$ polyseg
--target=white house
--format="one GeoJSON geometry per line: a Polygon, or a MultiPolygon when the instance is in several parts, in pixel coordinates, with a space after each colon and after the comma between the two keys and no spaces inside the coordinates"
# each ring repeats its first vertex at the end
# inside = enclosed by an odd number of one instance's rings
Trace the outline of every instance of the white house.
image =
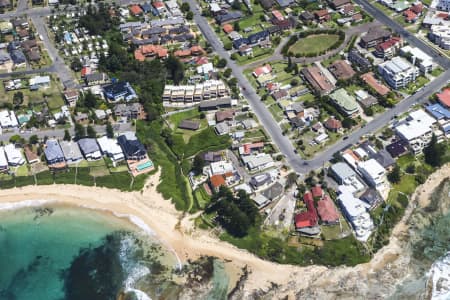
{"type": "Polygon", "coordinates": [[[8,162],[5,154],[4,147],[0,146],[0,172],[4,172],[8,170],[8,162]]]}
{"type": "Polygon", "coordinates": [[[420,49],[416,47],[413,47],[409,45],[406,46],[400,49],[401,54],[405,55],[409,54],[413,56],[416,60],[416,63],[422,73],[427,73],[432,71],[434,67],[433,59],[427,54],[420,49]]]}
{"type": "Polygon", "coordinates": [[[16,148],[14,144],[9,144],[5,146],[4,147],[4,152],[7,158],[8,164],[11,166],[19,166],[24,164],[25,162],[25,160],[20,150],[16,148]]]}
{"type": "Polygon", "coordinates": [[[0,111],[0,124],[3,129],[12,128],[18,127],[19,124],[15,115],[14,111],[2,110],[4,111],[0,111]]]}
{"type": "Polygon", "coordinates": [[[274,162],[271,156],[268,154],[262,153],[260,153],[256,155],[244,156],[242,158],[243,163],[245,164],[250,171],[260,171],[274,166],[274,162]]]}
{"type": "Polygon", "coordinates": [[[120,146],[115,139],[111,139],[106,136],[97,139],[97,141],[100,147],[102,153],[108,157],[114,162],[120,161],[124,159],[124,155],[122,150],[120,146]]]}
{"type": "Polygon", "coordinates": [[[428,145],[431,140],[433,130],[432,126],[437,121],[423,110],[421,109],[410,113],[406,120],[402,122],[397,126],[395,128],[395,132],[399,137],[407,142],[411,151],[416,155],[422,153],[423,149],[428,145]]]}
{"type": "Polygon", "coordinates": [[[37,88],[48,87],[50,84],[50,80],[51,82],[50,76],[36,76],[31,78],[30,78],[29,82],[30,88],[33,87],[37,88]]]}
{"type": "Polygon", "coordinates": [[[212,162],[209,167],[209,176],[225,174],[225,173],[234,172],[234,168],[232,163],[231,162],[223,161],[219,161],[217,162],[212,162]]]}
{"type": "Polygon", "coordinates": [[[370,185],[374,187],[379,187],[383,186],[386,182],[386,170],[374,159],[368,159],[370,160],[360,162],[357,164],[357,168],[363,177],[369,184],[370,185]]]}
{"type": "Polygon", "coordinates": [[[352,193],[344,190],[338,197],[338,201],[346,218],[351,224],[356,234],[356,238],[361,241],[367,241],[374,227],[373,222],[368,212],[370,205],[359,199],[354,197],[352,193]]]}

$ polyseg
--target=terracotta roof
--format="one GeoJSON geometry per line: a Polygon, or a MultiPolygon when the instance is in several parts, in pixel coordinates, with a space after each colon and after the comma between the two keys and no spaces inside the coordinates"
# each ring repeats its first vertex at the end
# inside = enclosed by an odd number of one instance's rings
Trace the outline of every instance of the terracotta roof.
{"type": "Polygon", "coordinates": [[[319,18],[321,18],[329,15],[328,10],[326,9],[321,9],[323,10],[318,10],[313,13],[319,18]]]}
{"type": "Polygon", "coordinates": [[[31,162],[39,159],[39,156],[34,152],[27,146],[24,149],[24,151],[26,158],[29,163],[31,162]]]}
{"type": "Polygon", "coordinates": [[[259,68],[254,69],[253,74],[255,77],[259,77],[261,75],[271,73],[272,69],[272,67],[268,64],[266,64],[266,65],[258,67],[259,68]]]}
{"type": "Polygon", "coordinates": [[[401,38],[399,37],[393,37],[388,40],[379,44],[377,47],[377,50],[380,51],[385,51],[394,46],[395,46],[401,42],[401,38]]]}
{"type": "Polygon", "coordinates": [[[314,202],[311,192],[306,192],[303,198],[303,199],[306,205],[308,211],[300,213],[295,216],[295,227],[298,228],[309,227],[316,226],[318,221],[318,217],[316,209],[314,206],[314,202]]]}
{"type": "Polygon", "coordinates": [[[407,10],[403,13],[405,17],[406,21],[412,21],[416,19],[417,17],[417,15],[410,9],[407,10]]]}
{"type": "Polygon", "coordinates": [[[214,175],[210,177],[210,182],[213,188],[218,188],[218,187],[226,185],[225,179],[223,175],[214,175]]]}
{"type": "Polygon", "coordinates": [[[327,222],[330,223],[335,222],[339,220],[339,215],[334,204],[328,195],[325,195],[322,200],[319,200],[317,204],[317,210],[320,217],[323,222],[327,222]]]}
{"type": "Polygon", "coordinates": [[[342,60],[338,60],[331,64],[329,68],[330,70],[337,79],[341,79],[345,80],[350,78],[354,76],[356,73],[350,65],[346,61],[342,60]]]}
{"type": "Polygon", "coordinates": [[[390,91],[390,89],[386,86],[383,84],[382,84],[376,80],[372,72],[371,72],[361,75],[361,79],[362,79],[379,94],[383,96],[387,95],[390,91]]]}
{"type": "Polygon", "coordinates": [[[190,50],[192,54],[193,53],[197,53],[196,54],[200,53],[204,53],[204,51],[202,47],[198,45],[194,46],[192,46],[190,50]]]}
{"type": "Polygon", "coordinates": [[[143,13],[143,11],[139,5],[132,5],[130,8],[131,13],[134,15],[139,15],[143,13]]]}
{"type": "Polygon", "coordinates": [[[158,2],[153,2],[152,4],[155,8],[159,9],[157,8],[162,8],[164,7],[164,3],[162,2],[156,1],[158,2]]]}
{"type": "Polygon", "coordinates": [[[142,54],[142,50],[140,49],[136,49],[134,52],[134,56],[136,60],[140,61],[144,61],[145,60],[145,56],[142,54]]]}
{"type": "Polygon", "coordinates": [[[200,65],[207,64],[209,61],[208,57],[199,57],[195,58],[195,63],[196,65],[200,65]]]}
{"type": "Polygon", "coordinates": [[[423,7],[422,3],[418,3],[416,4],[415,4],[411,6],[411,10],[416,14],[421,14],[423,11],[423,7]]]}
{"type": "Polygon", "coordinates": [[[232,110],[226,110],[222,111],[217,111],[215,115],[216,120],[217,122],[221,122],[228,119],[230,120],[232,119],[234,115],[234,111],[232,110]]]}
{"type": "Polygon", "coordinates": [[[264,147],[264,143],[262,142],[258,142],[254,143],[248,143],[243,145],[244,151],[245,154],[249,154],[251,153],[253,149],[259,149],[264,147]]]}
{"type": "Polygon", "coordinates": [[[329,118],[324,124],[325,127],[330,130],[338,130],[338,129],[342,128],[342,124],[340,120],[333,118],[329,118]]]}
{"type": "Polygon", "coordinates": [[[187,50],[178,50],[174,52],[174,55],[178,57],[183,57],[190,56],[191,54],[191,50],[189,49],[185,49],[187,50]]]}
{"type": "Polygon", "coordinates": [[[234,30],[233,25],[229,24],[225,24],[223,27],[223,31],[228,34],[229,33],[233,31],[234,30]]]}
{"type": "Polygon", "coordinates": [[[437,97],[439,101],[443,106],[450,107],[450,89],[448,88],[442,91],[442,92],[437,94],[437,97]]]}

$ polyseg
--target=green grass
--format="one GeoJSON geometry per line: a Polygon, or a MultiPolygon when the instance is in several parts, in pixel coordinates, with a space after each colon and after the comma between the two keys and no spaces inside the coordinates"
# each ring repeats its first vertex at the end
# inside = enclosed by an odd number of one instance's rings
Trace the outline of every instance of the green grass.
{"type": "Polygon", "coordinates": [[[198,118],[200,114],[199,110],[195,108],[193,109],[182,112],[176,113],[169,116],[168,119],[171,124],[174,127],[172,128],[177,128],[181,122],[182,121],[186,119],[189,119],[198,118]]]}
{"type": "Polygon", "coordinates": [[[269,110],[276,121],[279,122],[283,119],[282,114],[282,109],[277,105],[279,104],[274,104],[269,107],[269,110]]]}
{"type": "Polygon", "coordinates": [[[400,90],[401,91],[408,94],[412,94],[429,82],[429,81],[430,80],[423,76],[418,76],[415,82],[411,82],[407,87],[400,90]]]}
{"type": "Polygon", "coordinates": [[[261,61],[261,63],[264,63],[264,60],[268,58],[273,55],[274,49],[270,48],[263,49],[259,47],[254,47],[253,52],[253,56],[242,56],[238,55],[237,58],[237,62],[239,65],[243,65],[251,63],[258,61],[261,61]]]}
{"type": "Polygon", "coordinates": [[[430,74],[435,77],[437,77],[441,75],[444,71],[442,68],[438,67],[436,67],[430,74]]]}
{"type": "Polygon", "coordinates": [[[333,34],[320,34],[318,35],[311,35],[301,39],[294,44],[289,49],[294,55],[296,54],[305,55],[319,53],[328,49],[332,45],[336,43],[339,39],[339,35],[333,34]]]}
{"type": "Polygon", "coordinates": [[[210,198],[211,198],[206,192],[202,185],[194,191],[194,197],[196,201],[196,203],[199,209],[204,209],[210,202],[210,198]]]}

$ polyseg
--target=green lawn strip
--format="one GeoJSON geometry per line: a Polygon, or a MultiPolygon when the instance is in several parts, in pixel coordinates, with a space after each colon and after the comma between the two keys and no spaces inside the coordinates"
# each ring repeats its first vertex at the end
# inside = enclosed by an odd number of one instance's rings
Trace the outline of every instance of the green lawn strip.
{"type": "Polygon", "coordinates": [[[190,139],[188,144],[185,146],[184,157],[187,158],[193,156],[202,151],[215,151],[228,148],[231,144],[230,138],[228,135],[218,136],[215,132],[213,127],[208,127],[199,133],[195,135],[190,139]]]}
{"type": "Polygon", "coordinates": [[[191,119],[198,118],[200,114],[199,110],[195,108],[190,110],[189,110],[173,114],[168,117],[168,120],[173,127],[173,128],[177,128],[181,122],[182,121],[187,119],[191,119]]]}
{"type": "Polygon", "coordinates": [[[266,232],[254,228],[250,230],[248,235],[242,238],[237,238],[225,233],[220,236],[221,239],[230,243],[242,249],[245,249],[262,258],[270,260],[278,263],[299,265],[306,266],[304,265],[318,264],[330,266],[337,266],[342,265],[353,266],[357,264],[369,261],[370,257],[364,250],[363,246],[352,236],[337,240],[329,241],[324,241],[322,247],[313,247],[301,245],[298,247],[289,246],[285,237],[275,237],[266,232]]]}
{"type": "Polygon", "coordinates": [[[203,186],[201,186],[195,190],[194,193],[194,197],[196,201],[196,203],[199,209],[204,209],[210,202],[210,198],[211,198],[206,192],[203,186]]]}

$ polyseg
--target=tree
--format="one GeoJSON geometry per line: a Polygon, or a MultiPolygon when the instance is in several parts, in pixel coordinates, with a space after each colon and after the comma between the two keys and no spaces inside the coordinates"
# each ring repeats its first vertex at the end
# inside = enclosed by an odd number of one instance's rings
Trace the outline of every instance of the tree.
{"type": "Polygon", "coordinates": [[[71,140],[71,136],[68,130],[66,128],[64,131],[64,135],[63,140],[65,141],[69,141],[71,140]]]}
{"type": "Polygon", "coordinates": [[[353,121],[352,119],[347,117],[348,118],[344,118],[342,122],[342,126],[347,129],[351,129],[353,125],[353,121]]]}
{"type": "Polygon", "coordinates": [[[199,154],[195,156],[193,162],[193,170],[195,173],[196,174],[201,174],[205,165],[205,162],[203,158],[200,154],[199,154]]]}
{"type": "Polygon", "coordinates": [[[226,42],[224,45],[224,49],[227,50],[227,51],[232,50],[232,43],[230,42],[226,42]]]}
{"type": "Polygon", "coordinates": [[[224,75],[227,79],[228,78],[231,76],[232,72],[233,71],[229,68],[228,68],[224,71],[224,75]]]}
{"type": "Polygon", "coordinates": [[[186,12],[185,13],[189,11],[190,11],[190,7],[188,3],[184,2],[183,4],[182,2],[181,8],[180,6],[182,12],[186,12]]]}
{"type": "Polygon", "coordinates": [[[445,161],[444,157],[446,152],[446,147],[444,143],[438,143],[437,141],[437,137],[433,134],[432,138],[428,146],[424,148],[423,153],[424,151],[425,162],[431,165],[431,166],[438,167],[442,165],[445,161]]]}
{"type": "Polygon", "coordinates": [[[110,122],[108,121],[106,125],[106,136],[109,138],[113,138],[114,136],[114,131],[112,126],[110,122]]]}
{"type": "Polygon", "coordinates": [[[398,183],[401,179],[401,171],[399,166],[397,165],[395,165],[395,166],[391,172],[389,173],[387,177],[390,182],[393,183],[398,183]]]}
{"type": "Polygon", "coordinates": [[[38,143],[39,141],[39,139],[37,135],[32,135],[31,137],[30,135],[29,142],[29,143],[33,145],[38,143]]]}
{"type": "Polygon", "coordinates": [[[298,85],[299,81],[298,80],[294,78],[295,79],[292,79],[290,83],[292,87],[293,85],[294,87],[298,85]]]}
{"type": "Polygon", "coordinates": [[[226,67],[227,63],[226,59],[222,58],[217,62],[217,66],[218,68],[222,68],[226,67]]]}
{"type": "Polygon", "coordinates": [[[70,66],[73,71],[77,72],[81,71],[82,67],[83,67],[82,64],[79,59],[76,59],[72,60],[72,61],[70,66]]]}
{"type": "MultiPolygon", "coordinates": [[[[234,31],[239,32],[241,30],[239,22],[235,22],[233,25],[233,27],[234,31]]],[[[239,1],[234,1],[237,2],[239,1]]]]}
{"type": "Polygon", "coordinates": [[[96,138],[97,134],[94,128],[90,125],[88,125],[87,128],[86,132],[88,137],[91,138],[96,138]]]}
{"type": "Polygon", "coordinates": [[[86,128],[82,125],[78,123],[76,123],[75,126],[75,136],[74,138],[76,141],[80,139],[85,137],[86,135],[86,128]]]}
{"type": "Polygon", "coordinates": [[[414,174],[416,170],[416,167],[414,163],[412,163],[408,165],[405,170],[408,174],[414,174]]]}
{"type": "Polygon", "coordinates": [[[22,137],[19,135],[14,135],[10,137],[9,142],[13,144],[20,143],[22,142],[20,141],[23,141],[22,137]]]}
{"type": "Polygon", "coordinates": [[[89,90],[84,94],[83,102],[84,106],[91,109],[96,107],[97,103],[97,99],[95,95],[89,90]]]}
{"type": "Polygon", "coordinates": [[[13,98],[13,104],[15,108],[18,108],[21,104],[22,106],[22,104],[24,100],[24,96],[22,92],[21,91],[17,91],[19,92],[14,93],[13,98]]]}
{"type": "Polygon", "coordinates": [[[169,76],[174,82],[175,84],[179,84],[184,78],[184,65],[180,62],[181,61],[172,55],[170,55],[166,60],[165,65],[167,69],[169,76]]]}
{"type": "Polygon", "coordinates": [[[186,14],[186,19],[188,20],[192,20],[194,16],[193,12],[192,11],[188,11],[186,14]]]}

